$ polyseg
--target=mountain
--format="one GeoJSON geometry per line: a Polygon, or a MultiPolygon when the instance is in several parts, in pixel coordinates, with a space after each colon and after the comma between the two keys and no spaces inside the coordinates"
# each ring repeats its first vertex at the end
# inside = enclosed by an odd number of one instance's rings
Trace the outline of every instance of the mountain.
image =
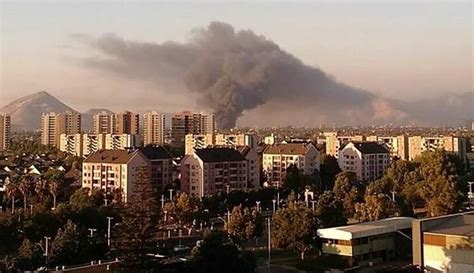
{"type": "Polygon", "coordinates": [[[55,97],[45,91],[41,91],[20,98],[0,108],[0,113],[5,113],[11,115],[12,123],[12,130],[16,131],[25,130],[34,130],[39,129],[41,117],[42,113],[49,112],[63,112],[68,110],[75,111],[74,109],[63,103],[55,97]]]}
{"type": "Polygon", "coordinates": [[[93,108],[81,114],[82,128],[82,130],[87,131],[92,131],[93,128],[92,121],[94,115],[99,113],[102,112],[106,112],[107,114],[111,114],[115,113],[110,110],[102,108],[93,108]]]}

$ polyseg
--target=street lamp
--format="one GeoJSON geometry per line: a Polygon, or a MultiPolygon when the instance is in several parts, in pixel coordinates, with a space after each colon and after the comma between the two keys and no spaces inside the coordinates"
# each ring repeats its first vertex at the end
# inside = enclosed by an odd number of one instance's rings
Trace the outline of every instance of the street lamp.
{"type": "Polygon", "coordinates": [[[260,204],[261,202],[260,201],[256,201],[256,207],[257,211],[260,211],[260,204]]]}
{"type": "Polygon", "coordinates": [[[275,213],[276,209],[276,199],[274,199],[272,200],[273,206],[273,215],[275,213]]]}
{"type": "Polygon", "coordinates": [[[171,189],[167,190],[170,192],[169,198],[171,202],[173,199],[173,194],[172,194],[174,190],[175,189],[171,189]]]}
{"type": "Polygon", "coordinates": [[[472,209],[473,205],[474,195],[473,186],[472,186],[474,183],[473,181],[469,181],[467,182],[468,184],[468,194],[469,204],[469,208],[472,209]]]}
{"type": "Polygon", "coordinates": [[[160,199],[161,203],[161,207],[163,210],[165,199],[164,198],[164,194],[161,195],[161,201],[160,199]]]}
{"type": "Polygon", "coordinates": [[[111,220],[114,218],[112,217],[107,216],[109,217],[107,217],[108,223],[107,238],[107,244],[109,248],[111,244],[111,220]]]}
{"type": "Polygon", "coordinates": [[[34,214],[33,213],[33,204],[30,204],[30,215],[34,214]]]}
{"type": "Polygon", "coordinates": [[[311,200],[312,205],[312,209],[314,212],[315,208],[315,203],[318,201],[314,200],[311,200]]]}
{"type": "Polygon", "coordinates": [[[45,240],[45,248],[43,256],[45,256],[45,265],[47,268],[48,262],[48,254],[49,244],[49,240],[52,238],[50,237],[44,236],[45,240]]]}
{"type": "Polygon", "coordinates": [[[90,238],[92,238],[95,231],[97,231],[97,229],[92,228],[88,228],[88,229],[90,232],[90,238]]]}

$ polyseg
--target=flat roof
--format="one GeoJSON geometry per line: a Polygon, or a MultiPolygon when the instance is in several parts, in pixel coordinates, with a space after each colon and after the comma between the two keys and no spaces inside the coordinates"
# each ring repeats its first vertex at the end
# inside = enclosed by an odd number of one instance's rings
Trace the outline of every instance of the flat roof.
{"type": "Polygon", "coordinates": [[[449,235],[457,236],[474,238],[474,225],[468,224],[463,224],[465,225],[461,225],[453,227],[435,229],[433,230],[425,231],[426,234],[430,234],[449,235]]]}
{"type": "Polygon", "coordinates": [[[416,219],[409,217],[394,217],[376,221],[361,223],[350,225],[330,228],[318,229],[317,233],[319,237],[327,239],[352,240],[353,239],[377,235],[394,232],[401,229],[406,229],[412,227],[412,222],[416,219]]]}

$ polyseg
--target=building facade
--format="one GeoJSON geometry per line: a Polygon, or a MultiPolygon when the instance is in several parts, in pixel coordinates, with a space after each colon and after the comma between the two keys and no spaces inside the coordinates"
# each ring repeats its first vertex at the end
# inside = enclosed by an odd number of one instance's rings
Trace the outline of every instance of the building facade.
{"type": "Polygon", "coordinates": [[[339,151],[338,164],[342,171],[348,171],[356,173],[359,181],[373,181],[381,177],[389,166],[390,162],[390,153],[388,149],[385,145],[374,142],[352,142],[352,141],[347,144],[339,151]]]}
{"type": "Polygon", "coordinates": [[[134,189],[134,184],[146,173],[145,178],[149,173],[150,167],[150,163],[143,153],[138,150],[101,150],[91,154],[84,160],[82,168],[82,187],[91,189],[96,188],[104,190],[105,193],[115,194],[120,193],[124,202],[127,202],[134,189]]]}
{"type": "Polygon", "coordinates": [[[0,114],[0,151],[4,151],[4,150],[8,149],[10,143],[11,131],[11,118],[9,115],[5,114],[0,114]]]}
{"type": "Polygon", "coordinates": [[[73,135],[61,134],[60,139],[59,149],[64,152],[78,156],[86,156],[94,152],[101,150],[124,150],[137,147],[140,145],[139,136],[135,135],[121,134],[122,135],[108,134],[82,134],[78,133],[73,135]]]}
{"type": "Polygon", "coordinates": [[[236,148],[240,146],[248,146],[253,149],[257,151],[258,141],[256,134],[251,133],[249,134],[220,134],[204,134],[206,135],[187,134],[185,138],[185,154],[192,154],[195,149],[200,149],[208,147],[225,147],[236,148]]]}
{"type": "Polygon", "coordinates": [[[352,141],[358,141],[360,142],[365,140],[365,136],[360,135],[350,136],[343,136],[338,134],[338,132],[324,132],[326,147],[326,154],[330,155],[334,157],[338,158],[339,154],[339,150],[346,144],[352,141]]]}
{"type": "Polygon", "coordinates": [[[106,111],[101,111],[93,116],[93,133],[97,135],[98,134],[113,134],[116,130],[116,116],[106,111]]]}
{"type": "Polygon", "coordinates": [[[172,143],[176,146],[180,146],[185,145],[185,136],[188,134],[202,135],[213,134],[215,133],[216,127],[214,115],[210,114],[199,113],[195,113],[188,111],[178,113],[174,114],[172,118],[171,130],[172,143]]]}
{"type": "Polygon", "coordinates": [[[276,187],[282,186],[286,175],[286,169],[291,165],[295,166],[304,174],[313,174],[316,170],[320,171],[320,154],[317,148],[311,143],[289,143],[287,144],[276,144],[267,146],[263,152],[263,160],[262,167],[266,174],[269,185],[276,187]]]}
{"type": "Polygon", "coordinates": [[[463,137],[451,136],[413,136],[408,138],[409,146],[409,160],[413,160],[419,156],[426,151],[434,151],[439,149],[443,149],[449,152],[457,154],[464,163],[466,163],[466,161],[468,146],[467,148],[468,143],[467,139],[463,137]]]}
{"type": "Polygon", "coordinates": [[[63,113],[48,112],[50,113],[43,113],[41,119],[41,144],[60,148],[60,134],[73,135],[81,132],[81,117],[80,113],[72,111],[67,111],[63,113]]]}
{"type": "Polygon", "coordinates": [[[144,114],[144,133],[143,138],[144,136],[144,145],[152,144],[161,145],[165,144],[165,136],[166,132],[165,115],[154,111],[152,111],[144,114]]]}
{"type": "Polygon", "coordinates": [[[379,142],[377,143],[385,144],[385,146],[389,148],[392,160],[394,158],[399,158],[405,160],[409,160],[408,151],[409,151],[408,146],[408,136],[404,135],[401,135],[397,136],[369,136],[365,139],[368,141],[379,142]]]}
{"type": "Polygon", "coordinates": [[[156,189],[158,193],[164,193],[166,185],[171,185],[173,182],[173,158],[169,152],[165,148],[161,146],[155,146],[149,145],[139,149],[143,153],[150,163],[150,179],[152,186],[156,189]]]}
{"type": "Polygon", "coordinates": [[[413,257],[413,264],[420,267],[428,272],[474,272],[474,212],[470,212],[416,220],[413,223],[413,233],[412,237],[413,257]]]}
{"type": "Polygon", "coordinates": [[[185,156],[181,163],[181,191],[182,191],[194,196],[201,197],[219,192],[224,192],[238,190],[244,191],[247,190],[248,181],[247,168],[247,159],[238,151],[231,148],[206,148],[195,150],[193,154],[185,156]]]}
{"type": "Polygon", "coordinates": [[[247,181],[248,183],[247,188],[250,188],[257,189],[261,187],[260,174],[261,176],[261,162],[260,157],[257,152],[258,151],[254,149],[249,146],[239,146],[241,147],[237,147],[237,149],[244,157],[247,161],[247,174],[248,176],[247,181]]]}
{"type": "Polygon", "coordinates": [[[139,135],[139,115],[131,112],[129,111],[125,111],[121,113],[114,114],[115,124],[115,130],[114,134],[120,135],[124,134],[131,135],[139,135]]]}

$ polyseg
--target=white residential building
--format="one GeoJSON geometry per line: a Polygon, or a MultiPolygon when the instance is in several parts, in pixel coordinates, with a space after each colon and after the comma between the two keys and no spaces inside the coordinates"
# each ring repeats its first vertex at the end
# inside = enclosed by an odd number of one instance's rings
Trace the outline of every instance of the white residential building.
{"type": "Polygon", "coordinates": [[[374,142],[348,142],[339,152],[338,164],[342,171],[348,171],[356,173],[359,181],[373,181],[381,177],[389,166],[390,162],[390,153],[387,147],[382,144],[374,142]]]}
{"type": "Polygon", "coordinates": [[[392,158],[399,158],[404,160],[408,160],[409,159],[408,154],[408,137],[405,135],[400,135],[398,136],[369,136],[365,139],[368,141],[378,142],[379,143],[384,144],[389,148],[390,152],[392,158]]]}
{"type": "Polygon", "coordinates": [[[320,153],[316,147],[311,143],[290,143],[286,144],[276,144],[267,146],[263,152],[263,169],[266,173],[268,183],[273,186],[278,187],[282,186],[282,184],[286,175],[286,169],[291,165],[295,166],[304,174],[313,174],[315,171],[320,169],[320,153]]]}

